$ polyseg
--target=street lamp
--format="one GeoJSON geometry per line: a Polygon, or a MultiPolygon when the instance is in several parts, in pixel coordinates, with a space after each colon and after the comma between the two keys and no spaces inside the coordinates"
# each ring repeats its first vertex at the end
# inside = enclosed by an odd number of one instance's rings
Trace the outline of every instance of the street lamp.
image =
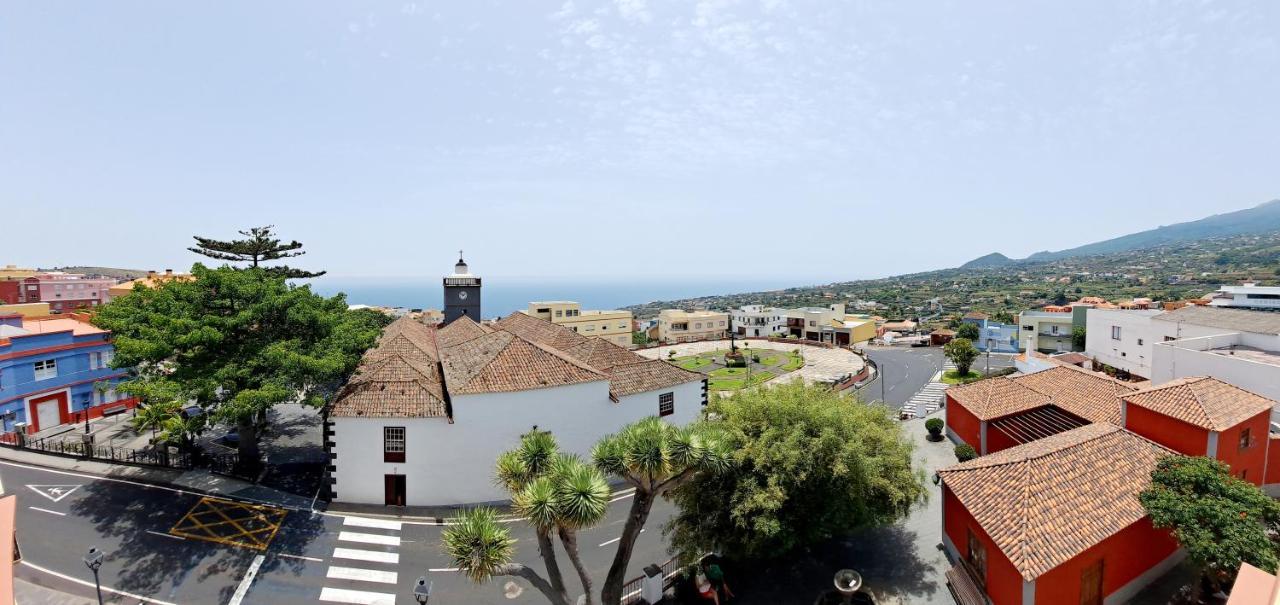
{"type": "Polygon", "coordinates": [[[429,583],[426,576],[421,576],[416,581],[413,591],[413,595],[417,603],[421,605],[425,605],[428,603],[432,587],[432,583],[429,583]]]}
{"type": "Polygon", "coordinates": [[[95,586],[99,605],[103,605],[103,601],[99,579],[99,571],[102,565],[104,558],[104,553],[95,546],[90,548],[83,560],[86,566],[93,572],[95,580],[95,586]]]}

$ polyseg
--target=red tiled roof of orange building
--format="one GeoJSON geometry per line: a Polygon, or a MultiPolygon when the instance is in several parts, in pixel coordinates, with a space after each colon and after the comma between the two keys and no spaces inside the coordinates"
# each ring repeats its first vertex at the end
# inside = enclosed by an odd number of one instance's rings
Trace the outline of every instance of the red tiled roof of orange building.
{"type": "Polygon", "coordinates": [[[1120,397],[1135,390],[1133,386],[1105,375],[1069,365],[1060,366],[1010,379],[1021,385],[1048,396],[1055,406],[1092,422],[1107,422],[1120,425],[1120,397]]]}
{"type": "Polygon", "coordinates": [[[980,420],[988,420],[1050,404],[1050,397],[1026,386],[1022,385],[1007,377],[1000,376],[982,380],[962,386],[952,387],[946,390],[946,394],[951,397],[980,420]]]}
{"type": "Polygon", "coordinates": [[[1206,429],[1217,431],[1228,429],[1254,416],[1269,410],[1275,405],[1274,401],[1211,377],[1187,377],[1128,394],[1124,398],[1127,402],[1206,429]]]}
{"type": "Polygon", "coordinates": [[[496,331],[447,349],[442,360],[446,383],[450,394],[471,394],[491,392],[503,392],[552,387],[608,379],[604,374],[561,352],[546,346],[526,340],[509,331],[496,331]]]}
{"type": "Polygon", "coordinates": [[[1137,495],[1150,484],[1150,475],[1160,458],[1173,453],[1142,437],[1109,424],[1095,423],[988,455],[938,471],[944,483],[1015,566],[1025,580],[1030,581],[1074,557],[1146,516],[1137,495]]]}

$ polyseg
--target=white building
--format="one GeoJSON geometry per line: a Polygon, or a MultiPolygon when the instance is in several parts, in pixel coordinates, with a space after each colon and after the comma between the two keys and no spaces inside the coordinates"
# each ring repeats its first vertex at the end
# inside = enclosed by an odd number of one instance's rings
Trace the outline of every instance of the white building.
{"type": "Polygon", "coordinates": [[[731,310],[730,314],[733,320],[734,329],[739,336],[758,337],[785,336],[787,332],[786,310],[760,305],[746,305],[741,308],[731,310]]]}
{"type": "Polygon", "coordinates": [[[1280,314],[1267,312],[1206,306],[1189,306],[1171,312],[1101,310],[1093,309],[1088,312],[1087,353],[1097,361],[1125,370],[1156,383],[1191,376],[1211,376],[1272,399],[1280,400],[1280,314]]]}
{"type": "Polygon", "coordinates": [[[1072,350],[1073,314],[1068,312],[1056,312],[1032,310],[1020,313],[1018,317],[1022,347],[1025,351],[1058,352],[1068,352],[1072,350]]]}
{"type": "Polygon", "coordinates": [[[1239,308],[1268,310],[1280,310],[1280,287],[1274,287],[1258,286],[1253,283],[1246,283],[1239,286],[1220,286],[1218,290],[1211,294],[1210,306],[1219,307],[1239,308]]]}
{"type": "Polygon", "coordinates": [[[521,435],[535,429],[553,432],[564,451],[586,455],[599,438],[641,418],[656,415],[681,424],[695,420],[706,401],[705,377],[659,360],[647,360],[605,340],[588,338],[569,329],[522,313],[515,313],[487,327],[464,315],[439,329],[405,318],[392,323],[326,411],[327,448],[332,458],[329,479],[332,499],[342,502],[395,505],[446,505],[504,500],[507,494],[493,483],[496,456],[517,444],[521,435]]]}

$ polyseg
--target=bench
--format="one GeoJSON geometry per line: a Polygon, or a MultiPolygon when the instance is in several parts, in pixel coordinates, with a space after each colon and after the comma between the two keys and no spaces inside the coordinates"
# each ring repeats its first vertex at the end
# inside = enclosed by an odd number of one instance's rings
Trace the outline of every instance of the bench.
{"type": "Polygon", "coordinates": [[[107,405],[102,411],[102,415],[104,418],[123,413],[129,410],[129,406],[125,403],[107,405]]]}

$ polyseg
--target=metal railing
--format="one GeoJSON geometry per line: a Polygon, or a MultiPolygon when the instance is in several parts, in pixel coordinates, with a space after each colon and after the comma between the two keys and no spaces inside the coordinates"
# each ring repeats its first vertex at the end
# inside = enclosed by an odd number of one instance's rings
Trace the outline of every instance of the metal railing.
{"type": "MultiPolygon", "coordinates": [[[[623,585],[621,605],[633,605],[642,601],[641,592],[644,576],[639,576],[628,581],[623,585]]],[[[672,588],[674,578],[681,567],[676,556],[672,557],[661,565],[664,594],[672,588]]]]}
{"type": "Polygon", "coordinates": [[[224,454],[191,453],[172,450],[166,447],[136,449],[109,445],[97,446],[78,439],[55,438],[23,439],[16,433],[0,433],[0,446],[69,457],[84,458],[112,463],[164,468],[178,470],[189,470],[195,468],[205,468],[215,473],[241,478],[238,455],[234,453],[224,454]]]}

